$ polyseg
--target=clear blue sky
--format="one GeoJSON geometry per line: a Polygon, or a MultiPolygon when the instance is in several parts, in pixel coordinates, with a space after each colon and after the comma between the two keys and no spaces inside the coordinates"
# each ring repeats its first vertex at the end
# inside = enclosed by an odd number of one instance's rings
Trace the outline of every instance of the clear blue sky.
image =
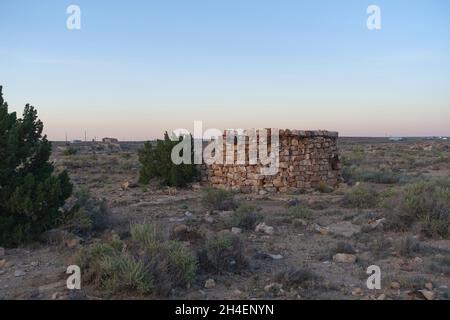
{"type": "Polygon", "coordinates": [[[26,102],[36,106],[50,139],[63,139],[66,131],[71,139],[81,138],[85,129],[89,138],[107,136],[138,140],[161,136],[164,130],[180,128],[192,129],[194,120],[203,120],[205,128],[238,128],[267,127],[338,130],[341,135],[377,136],[394,135],[450,135],[450,0],[372,1],[355,0],[335,1],[194,0],[160,1],[48,0],[44,1],[0,0],[0,82],[4,87],[4,94],[12,110],[21,110],[26,102]],[[371,3],[381,7],[382,30],[371,31],[366,28],[366,9],[371,3]],[[80,5],[82,30],[71,31],[66,28],[66,8],[71,4],[80,5]]]}

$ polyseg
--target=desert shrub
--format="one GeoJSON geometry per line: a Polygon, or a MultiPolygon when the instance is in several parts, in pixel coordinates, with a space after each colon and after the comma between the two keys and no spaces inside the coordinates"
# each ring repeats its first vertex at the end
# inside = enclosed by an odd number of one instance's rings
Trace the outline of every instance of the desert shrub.
{"type": "Polygon", "coordinates": [[[223,271],[236,271],[243,267],[247,264],[243,251],[243,244],[239,236],[230,233],[216,235],[208,239],[207,240],[204,248],[199,251],[199,261],[200,265],[204,270],[217,272],[219,273],[223,271]]]}
{"type": "Polygon", "coordinates": [[[54,166],[49,161],[51,150],[51,144],[43,133],[43,124],[37,117],[37,111],[31,106],[26,104],[22,118],[18,118],[15,112],[9,113],[7,103],[3,101],[2,89],[0,85],[0,220],[0,246],[13,246],[36,238],[45,231],[55,227],[61,214],[60,209],[67,198],[71,195],[72,189],[68,174],[64,171],[58,174],[54,174],[54,166]]]}
{"type": "Polygon", "coordinates": [[[259,213],[261,209],[251,205],[247,204],[241,204],[233,213],[230,219],[230,224],[234,227],[238,227],[247,230],[253,230],[258,223],[262,221],[262,217],[260,213],[259,213]]]}
{"type": "Polygon", "coordinates": [[[160,231],[161,227],[155,224],[145,223],[131,225],[130,229],[131,239],[127,246],[119,246],[116,241],[112,244],[96,244],[83,248],[78,256],[79,265],[87,274],[86,278],[88,282],[105,291],[113,294],[126,290],[139,294],[168,295],[173,288],[190,284],[194,279],[197,268],[197,259],[181,242],[164,240],[160,231]]]}
{"type": "Polygon", "coordinates": [[[161,183],[165,185],[179,187],[185,187],[188,183],[192,182],[197,175],[196,167],[193,163],[193,156],[192,137],[191,140],[191,164],[174,164],[171,158],[172,149],[183,140],[181,136],[179,141],[172,141],[166,131],[164,140],[157,140],[156,145],[152,145],[150,142],[146,142],[143,148],[138,151],[138,158],[141,165],[139,181],[144,184],[148,184],[150,180],[155,178],[160,179],[161,183]]]}
{"type": "Polygon", "coordinates": [[[75,147],[70,146],[64,149],[62,154],[65,156],[69,156],[74,155],[77,153],[77,149],[73,148],[75,147]]]}
{"type": "Polygon", "coordinates": [[[361,185],[354,187],[348,192],[344,196],[343,201],[344,205],[351,207],[355,207],[361,209],[368,208],[372,208],[377,206],[379,198],[377,191],[373,188],[367,185],[361,185]]]}
{"type": "Polygon", "coordinates": [[[216,210],[226,211],[233,210],[237,208],[237,204],[234,198],[233,192],[226,190],[222,189],[218,189],[210,187],[202,188],[202,201],[204,205],[208,208],[216,210]]]}
{"type": "Polygon", "coordinates": [[[388,226],[394,229],[406,231],[416,224],[422,233],[427,237],[440,236],[446,238],[450,237],[450,178],[430,181],[422,181],[406,186],[399,195],[391,200],[391,208],[387,209],[388,219],[388,226]]]}
{"type": "Polygon", "coordinates": [[[105,272],[103,264],[104,259],[108,257],[113,257],[121,252],[121,242],[114,245],[102,243],[96,243],[85,247],[81,248],[77,254],[76,260],[83,274],[83,279],[86,283],[90,283],[98,287],[102,286],[105,279],[107,275],[105,272]]]}
{"type": "Polygon", "coordinates": [[[311,219],[312,217],[312,210],[307,207],[303,205],[296,205],[298,206],[293,206],[288,208],[288,214],[291,218],[296,219],[311,219]]]}
{"type": "Polygon", "coordinates": [[[105,200],[95,199],[87,188],[80,188],[74,192],[75,205],[69,210],[64,212],[62,216],[61,224],[71,232],[80,235],[85,235],[92,231],[100,231],[105,229],[109,226],[108,211],[105,200]]]}

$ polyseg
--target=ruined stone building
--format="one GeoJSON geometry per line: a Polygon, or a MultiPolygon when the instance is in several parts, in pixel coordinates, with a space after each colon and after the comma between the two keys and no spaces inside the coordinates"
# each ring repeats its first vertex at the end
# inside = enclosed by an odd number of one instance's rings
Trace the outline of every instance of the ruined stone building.
{"type": "MultiPolygon", "coordinates": [[[[341,180],[340,171],[340,165],[337,144],[338,132],[322,131],[278,130],[278,145],[279,152],[272,152],[277,156],[276,163],[276,170],[270,174],[266,174],[268,166],[267,162],[261,161],[265,153],[268,155],[274,149],[271,132],[262,134],[262,130],[253,130],[254,135],[249,137],[246,132],[237,136],[234,131],[231,137],[230,131],[225,131],[222,140],[218,140],[219,145],[223,145],[222,155],[218,152],[217,156],[225,161],[206,165],[203,172],[203,181],[214,187],[241,191],[246,193],[285,192],[307,192],[319,188],[335,188],[341,180]],[[257,161],[251,159],[251,155],[257,155],[257,161]],[[268,148],[260,150],[261,146],[268,148]]],[[[274,157],[270,166],[274,165],[274,157]]]]}

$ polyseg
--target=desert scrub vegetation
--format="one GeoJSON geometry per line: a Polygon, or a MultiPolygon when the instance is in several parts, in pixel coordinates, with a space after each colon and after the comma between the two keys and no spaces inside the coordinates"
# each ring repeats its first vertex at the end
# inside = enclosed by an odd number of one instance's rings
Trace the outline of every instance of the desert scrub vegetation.
{"type": "MultiPolygon", "coordinates": [[[[158,179],[164,185],[178,187],[184,187],[195,179],[197,175],[197,169],[193,161],[193,145],[192,137],[182,137],[178,140],[174,141],[171,140],[166,132],[163,140],[157,140],[155,146],[148,142],[145,143],[142,149],[138,150],[138,158],[141,165],[139,176],[139,183],[148,184],[153,179],[158,179]],[[172,149],[184,140],[182,139],[191,139],[191,154],[186,156],[191,159],[191,164],[182,163],[180,164],[176,164],[171,160],[172,149]]],[[[182,152],[179,157],[183,157],[182,152]]]]}
{"type": "Polygon", "coordinates": [[[293,219],[304,219],[308,220],[312,218],[313,214],[312,210],[304,205],[298,204],[299,205],[292,206],[287,209],[287,212],[289,216],[293,219]]]}
{"type": "Polygon", "coordinates": [[[233,213],[230,218],[229,224],[233,227],[238,227],[245,230],[254,230],[257,224],[263,220],[261,213],[260,215],[261,208],[256,207],[252,205],[244,203],[239,206],[233,213]]]}
{"type": "Polygon", "coordinates": [[[77,260],[81,268],[86,275],[84,279],[95,288],[109,295],[119,294],[125,291],[131,294],[159,296],[168,296],[173,288],[185,287],[191,284],[195,277],[197,268],[197,259],[182,243],[164,239],[161,233],[161,226],[149,223],[143,224],[134,224],[130,226],[131,239],[127,242],[115,240],[111,243],[96,243],[81,249],[78,254],[77,260]]]}
{"type": "Polygon", "coordinates": [[[283,285],[283,287],[287,289],[290,288],[302,290],[308,290],[321,288],[323,284],[323,278],[319,275],[307,267],[298,267],[294,268],[289,268],[285,270],[275,273],[272,280],[283,285]]]}
{"type": "Polygon", "coordinates": [[[2,87],[0,86],[0,218],[0,246],[14,246],[36,238],[43,233],[57,225],[58,219],[61,214],[60,209],[72,192],[72,185],[66,171],[54,175],[54,166],[49,161],[52,147],[46,136],[42,135],[43,129],[43,124],[37,117],[37,112],[34,107],[27,104],[24,109],[22,118],[18,118],[15,112],[9,113],[8,104],[3,100],[2,87]]]}
{"type": "Polygon", "coordinates": [[[354,187],[345,194],[343,199],[343,203],[345,206],[358,208],[359,209],[373,208],[377,206],[379,202],[379,195],[377,191],[372,187],[368,185],[364,184],[359,185],[354,187]]]}
{"type": "Polygon", "coordinates": [[[69,231],[80,236],[84,236],[93,231],[101,231],[105,229],[109,226],[108,208],[104,199],[95,199],[87,188],[80,188],[75,191],[73,196],[74,202],[73,206],[62,214],[60,225],[69,231]]]}
{"type": "Polygon", "coordinates": [[[236,209],[238,205],[234,197],[234,193],[231,191],[209,187],[202,188],[202,204],[209,209],[213,210],[228,211],[236,209]]]}
{"type": "Polygon", "coordinates": [[[244,255],[244,246],[242,241],[239,236],[228,232],[222,232],[207,239],[205,245],[198,252],[199,265],[204,271],[211,272],[221,273],[224,271],[237,271],[246,266],[247,262],[244,255]]]}
{"type": "Polygon", "coordinates": [[[450,178],[419,182],[406,186],[399,195],[387,200],[388,203],[386,211],[388,218],[388,227],[395,230],[406,231],[416,226],[421,233],[428,237],[438,237],[450,238],[450,178]]]}

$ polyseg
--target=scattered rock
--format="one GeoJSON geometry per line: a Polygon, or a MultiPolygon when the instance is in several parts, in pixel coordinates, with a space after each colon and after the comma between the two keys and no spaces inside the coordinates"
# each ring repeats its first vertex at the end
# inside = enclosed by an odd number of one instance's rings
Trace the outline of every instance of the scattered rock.
{"type": "Polygon", "coordinates": [[[206,296],[206,292],[203,290],[198,290],[199,294],[203,296],[206,296]]]}
{"type": "Polygon", "coordinates": [[[78,238],[73,238],[65,240],[65,243],[66,247],[70,248],[71,249],[76,248],[80,243],[80,239],[78,238]]]}
{"type": "Polygon", "coordinates": [[[352,291],[352,295],[354,296],[361,295],[362,293],[362,289],[358,287],[356,289],[355,287],[352,291]]]}
{"type": "Polygon", "coordinates": [[[6,264],[6,259],[1,259],[0,262],[0,269],[4,267],[6,264]]]}
{"type": "Polygon", "coordinates": [[[231,232],[235,234],[239,234],[242,233],[242,229],[241,228],[233,227],[232,226],[231,232]]]}
{"type": "Polygon", "coordinates": [[[297,218],[293,220],[293,224],[296,226],[307,226],[308,223],[303,219],[299,218],[297,218]]]}
{"type": "Polygon", "coordinates": [[[317,224],[314,224],[313,229],[314,227],[314,231],[315,231],[321,234],[321,235],[325,235],[329,234],[330,230],[326,227],[323,227],[317,224]]]}
{"type": "Polygon", "coordinates": [[[426,283],[425,286],[426,289],[430,291],[434,290],[433,289],[433,284],[431,283],[426,283]]]}
{"type": "Polygon", "coordinates": [[[61,296],[62,296],[60,292],[56,292],[52,294],[51,299],[53,300],[57,300],[61,298],[61,296]]]}
{"type": "Polygon", "coordinates": [[[22,277],[26,275],[26,272],[25,272],[21,270],[16,270],[14,274],[15,277],[22,277]]]}
{"type": "Polygon", "coordinates": [[[356,261],[356,255],[343,253],[338,253],[333,256],[333,261],[339,263],[355,263],[356,261]]]}
{"type": "Polygon", "coordinates": [[[386,295],[383,293],[384,294],[380,294],[377,298],[377,300],[385,300],[386,299],[386,295]]]}
{"type": "Polygon", "coordinates": [[[188,218],[192,218],[193,217],[193,213],[192,213],[188,211],[187,211],[183,214],[188,218]]]}
{"type": "Polygon", "coordinates": [[[332,234],[343,237],[348,238],[352,237],[352,236],[361,232],[361,228],[359,226],[355,225],[350,222],[346,221],[342,221],[344,222],[339,222],[328,226],[328,229],[332,234]]]}
{"type": "Polygon", "coordinates": [[[266,234],[271,235],[274,233],[274,228],[265,224],[266,223],[261,223],[257,225],[255,229],[256,232],[262,232],[266,234]]]}
{"type": "Polygon", "coordinates": [[[205,216],[204,219],[206,222],[210,223],[214,223],[214,219],[215,218],[211,217],[209,214],[205,216]]]}
{"type": "Polygon", "coordinates": [[[220,217],[224,218],[228,217],[233,214],[233,211],[219,211],[218,214],[220,217]]]}
{"type": "Polygon", "coordinates": [[[281,289],[282,291],[282,284],[278,283],[270,283],[270,284],[265,286],[264,289],[264,291],[272,293],[278,293],[281,289]]]}
{"type": "Polygon", "coordinates": [[[214,279],[208,279],[205,283],[204,287],[207,289],[212,289],[216,287],[216,284],[214,279]]]}
{"type": "Polygon", "coordinates": [[[278,254],[276,255],[268,254],[269,257],[274,260],[279,260],[283,259],[283,256],[278,254]]]}
{"type": "Polygon", "coordinates": [[[400,287],[401,287],[399,282],[394,282],[396,281],[392,282],[391,281],[390,287],[391,289],[396,290],[400,289],[400,287]]]}
{"type": "Polygon", "coordinates": [[[2,247],[0,247],[0,259],[2,259],[5,255],[5,249],[2,247]]]}

